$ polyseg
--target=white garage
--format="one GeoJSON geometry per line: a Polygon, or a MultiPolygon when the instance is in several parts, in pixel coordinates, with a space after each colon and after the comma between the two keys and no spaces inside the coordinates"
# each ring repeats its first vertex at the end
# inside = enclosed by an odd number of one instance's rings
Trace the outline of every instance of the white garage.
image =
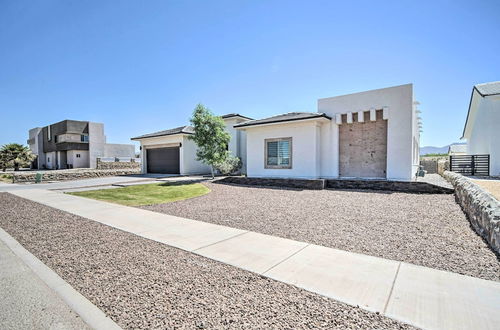
{"type": "Polygon", "coordinates": [[[196,159],[196,144],[188,138],[193,132],[192,126],[182,126],[175,128],[139,136],[131,139],[141,143],[142,173],[178,174],[181,175],[206,174],[210,172],[210,168],[206,165],[196,159]]]}

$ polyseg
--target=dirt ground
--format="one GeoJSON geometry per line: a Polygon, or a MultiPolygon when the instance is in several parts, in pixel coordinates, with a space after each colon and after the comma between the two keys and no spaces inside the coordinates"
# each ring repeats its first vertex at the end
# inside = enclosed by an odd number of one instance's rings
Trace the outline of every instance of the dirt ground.
{"type": "Polygon", "coordinates": [[[492,194],[496,199],[500,201],[500,179],[496,180],[471,180],[492,194]]]}

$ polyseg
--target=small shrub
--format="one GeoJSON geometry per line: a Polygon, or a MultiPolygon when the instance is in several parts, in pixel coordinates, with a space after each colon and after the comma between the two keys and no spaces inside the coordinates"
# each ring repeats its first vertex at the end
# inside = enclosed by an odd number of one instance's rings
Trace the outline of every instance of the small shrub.
{"type": "Polygon", "coordinates": [[[214,168],[219,171],[222,175],[229,175],[237,173],[241,168],[242,166],[242,162],[240,158],[232,156],[228,156],[225,160],[215,165],[214,168]]]}

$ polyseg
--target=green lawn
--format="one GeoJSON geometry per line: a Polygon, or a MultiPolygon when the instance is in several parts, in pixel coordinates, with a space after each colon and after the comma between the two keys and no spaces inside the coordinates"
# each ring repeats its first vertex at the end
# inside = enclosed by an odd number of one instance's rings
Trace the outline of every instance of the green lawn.
{"type": "Polygon", "coordinates": [[[12,175],[8,174],[0,174],[0,181],[3,182],[8,183],[12,183],[12,175]]]}
{"type": "Polygon", "coordinates": [[[157,204],[176,201],[204,195],[211,191],[205,186],[198,183],[183,184],[161,183],[152,184],[136,185],[122,188],[87,191],[68,193],[73,195],[111,202],[128,206],[135,206],[157,204]]]}

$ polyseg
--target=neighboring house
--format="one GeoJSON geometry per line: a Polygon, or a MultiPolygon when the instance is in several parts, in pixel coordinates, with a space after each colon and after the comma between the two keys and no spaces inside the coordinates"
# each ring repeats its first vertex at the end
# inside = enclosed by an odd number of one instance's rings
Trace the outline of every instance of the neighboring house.
{"type": "MultiPolygon", "coordinates": [[[[196,144],[191,140],[188,137],[194,133],[192,126],[182,126],[175,128],[169,129],[132,138],[135,141],[139,141],[141,145],[142,173],[156,173],[188,175],[197,174],[203,174],[211,172],[209,166],[196,159],[196,144]]],[[[221,116],[226,125],[226,129],[231,137],[228,149],[233,155],[239,157],[245,164],[246,158],[246,145],[245,132],[234,129],[234,125],[251,119],[238,114],[229,114],[221,116]]]]}
{"type": "Polygon", "coordinates": [[[250,177],[316,178],[381,178],[395,180],[413,180],[419,164],[419,120],[413,96],[412,84],[399,86],[334,97],[318,99],[318,112],[292,112],[263,119],[246,121],[234,126],[238,129],[246,131],[247,149],[246,173],[250,177]]]}
{"type": "Polygon", "coordinates": [[[104,157],[127,157],[134,158],[135,154],[134,145],[124,144],[110,144],[106,143],[106,137],[104,134],[104,125],[101,123],[96,123],[85,121],[66,120],[46,126],[34,128],[29,130],[29,135],[28,144],[31,150],[37,157],[31,167],[41,169],[93,168],[95,168],[97,163],[97,158],[104,157]]]}
{"type": "Polygon", "coordinates": [[[467,153],[467,145],[465,144],[451,144],[448,149],[448,155],[453,155],[451,156],[458,155],[466,155],[467,153]]]}
{"type": "Polygon", "coordinates": [[[490,175],[500,175],[500,81],[474,85],[469,105],[468,113],[464,129],[462,139],[467,139],[467,154],[473,155],[482,154],[490,154],[490,175]]]}

